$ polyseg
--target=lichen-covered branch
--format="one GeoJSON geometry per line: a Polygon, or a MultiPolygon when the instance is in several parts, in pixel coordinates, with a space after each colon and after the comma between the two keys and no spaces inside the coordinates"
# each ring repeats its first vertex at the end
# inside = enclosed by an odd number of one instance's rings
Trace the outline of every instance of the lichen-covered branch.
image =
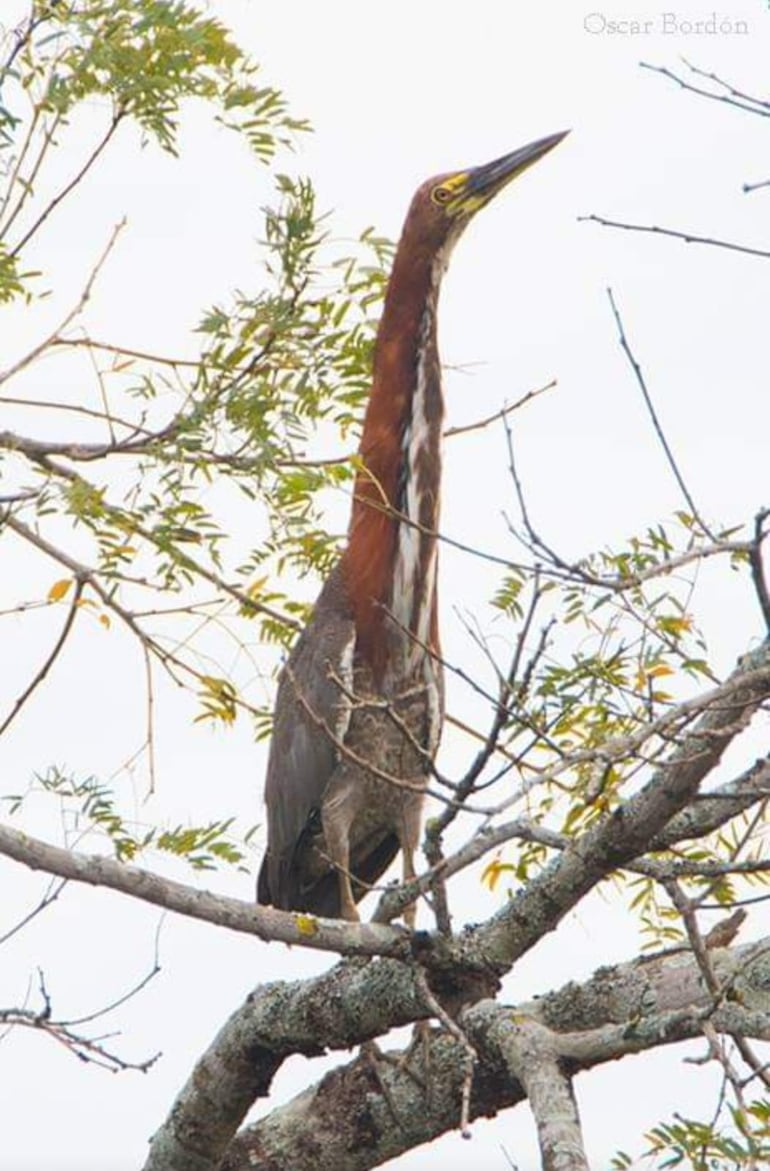
{"type": "MultiPolygon", "coordinates": [[[[713,952],[712,962],[722,987],[732,989],[732,998],[716,1007],[700,978],[697,962],[685,947],[604,969],[582,984],[571,983],[532,1002],[511,1008],[486,999],[464,1010],[459,1020],[480,1056],[471,1099],[471,1117],[489,1117],[526,1099],[524,1088],[510,1073],[510,1020],[522,1021],[548,1039],[549,1051],[570,1076],[624,1056],[701,1036],[705,1018],[720,1032],[765,1039],[770,1033],[770,938],[752,944],[713,952]]],[[[364,1057],[328,1073],[319,1083],[240,1132],[231,1143],[223,1162],[189,1162],[194,1171],[355,1171],[366,1171],[458,1127],[463,1080],[462,1045],[447,1033],[433,1033],[429,1050],[430,1078],[426,1083],[422,1055],[416,1054],[409,1069],[395,1061],[382,1064],[376,1075],[364,1057]]],[[[176,1171],[176,1165],[158,1161],[152,1171],[176,1171]]]]}
{"type": "Polygon", "coordinates": [[[503,1013],[498,1019],[496,1035],[511,1074],[522,1086],[526,1094],[537,1126],[543,1171],[589,1171],[578,1111],[571,1080],[560,1063],[556,1037],[549,1030],[527,1018],[503,1013]]]}

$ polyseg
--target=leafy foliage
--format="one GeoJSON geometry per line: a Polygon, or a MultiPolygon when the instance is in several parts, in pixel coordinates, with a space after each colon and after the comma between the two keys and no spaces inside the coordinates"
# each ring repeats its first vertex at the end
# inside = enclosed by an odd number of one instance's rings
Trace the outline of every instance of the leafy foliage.
{"type": "Polygon", "coordinates": [[[681,1167],[697,1171],[737,1171],[743,1168],[753,1168],[770,1159],[770,1131],[768,1125],[768,1104],[763,1102],[756,1102],[747,1106],[745,1110],[730,1110],[732,1126],[728,1132],[715,1120],[704,1122],[689,1118],[678,1116],[671,1122],[658,1124],[648,1135],[649,1145],[647,1155],[663,1171],[668,1168],[681,1167]]]}
{"type": "Polygon", "coordinates": [[[54,765],[45,772],[36,776],[27,793],[4,796],[12,815],[19,812],[27,799],[36,792],[56,796],[61,803],[63,817],[70,829],[81,841],[84,834],[92,832],[100,834],[108,840],[116,858],[124,862],[134,862],[143,854],[157,850],[175,856],[197,870],[209,870],[223,864],[245,868],[246,850],[253,829],[239,842],[230,835],[233,819],[212,822],[202,826],[150,827],[140,832],[123,817],[113,789],[94,776],[79,780],[54,765]]]}
{"type": "MultiPolygon", "coordinates": [[[[352,244],[338,243],[309,178],[286,174],[285,152],[307,128],[218,22],[182,0],[35,0],[19,37],[5,45],[0,84],[0,311],[42,299],[37,273],[26,267],[29,244],[43,240],[63,202],[72,199],[118,133],[138,132],[143,144],[176,155],[188,103],[201,103],[248,147],[255,162],[273,165],[273,202],[262,212],[255,284],[201,308],[193,358],[148,353],[91,337],[86,316],[95,271],[61,327],[0,376],[7,385],[44,355],[54,365],[83,346],[94,364],[101,408],[28,399],[45,421],[33,434],[0,434],[0,454],[18,486],[4,495],[0,539],[19,540],[46,561],[39,597],[17,597],[2,617],[16,621],[28,608],[57,607],[66,617],[59,641],[2,725],[3,730],[34,695],[76,622],[90,614],[107,642],[118,626],[136,641],[144,657],[151,761],[154,672],[163,672],[194,695],[194,721],[225,731],[246,713],[258,739],[270,734],[270,708],[254,686],[294,638],[308,610],[297,580],[326,574],[338,554],[341,534],[327,522],[329,500],[352,489],[359,418],[369,385],[375,331],[393,246],[369,228],[352,244]],[[69,150],[73,125],[81,115],[91,137],[75,163],[69,150]],[[87,414],[90,431],[74,438],[66,410],[87,414]]],[[[484,694],[496,724],[464,795],[499,801],[491,814],[511,810],[527,827],[483,862],[482,879],[493,892],[525,884],[641,788],[700,713],[678,705],[719,680],[696,617],[697,569],[707,557],[721,557],[737,572],[752,571],[750,543],[734,528],[711,532],[691,512],[680,513],[572,565],[541,544],[524,519],[528,561],[506,565],[492,602],[496,636],[513,646],[512,663],[498,663],[485,642],[494,682],[484,694]]],[[[6,796],[12,814],[22,812],[32,792],[60,802],[68,829],[99,836],[122,862],[159,850],[199,869],[245,865],[249,834],[239,838],[228,815],[200,825],[140,825],[126,816],[117,791],[96,776],[78,779],[54,766],[37,776],[28,793],[6,796]]],[[[678,888],[693,905],[732,906],[744,884],[766,885],[769,873],[730,874],[732,862],[763,858],[763,805],[689,841],[649,853],[648,862],[690,865],[678,888]]],[[[738,1093],[728,1123],[677,1118],[650,1131],[647,1158],[660,1167],[750,1167],[769,1160],[767,1102],[742,1102],[738,1093]]],[[[685,943],[688,927],[668,888],[647,869],[610,876],[640,923],[646,948],[685,943]]],[[[299,931],[313,937],[319,927],[313,916],[298,916],[299,931]]],[[[619,1152],[614,1167],[633,1165],[619,1152]]]]}
{"type": "MultiPolygon", "coordinates": [[[[175,153],[180,111],[184,100],[195,96],[220,107],[220,121],[239,131],[260,158],[271,159],[278,145],[288,143],[295,132],[308,128],[305,122],[291,118],[279,90],[256,84],[257,67],[248,60],[222,25],[181,0],[145,0],[141,5],[121,0],[105,5],[99,0],[39,0],[33,6],[29,24],[32,34],[26,38],[16,69],[9,73],[23,88],[36,91],[35,117],[50,118],[54,127],[62,124],[78,106],[94,98],[105,98],[111,107],[113,122],[131,118],[166,150],[175,153]]],[[[5,110],[3,125],[8,148],[22,117],[5,110]]]]}

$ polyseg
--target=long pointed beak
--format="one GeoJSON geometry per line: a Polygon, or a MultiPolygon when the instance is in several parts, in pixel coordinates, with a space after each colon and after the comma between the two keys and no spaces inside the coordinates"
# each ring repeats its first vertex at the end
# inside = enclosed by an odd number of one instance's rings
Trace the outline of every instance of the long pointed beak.
{"type": "Polygon", "coordinates": [[[484,203],[490,199],[509,182],[541,158],[563,140],[570,131],[564,131],[540,139],[484,165],[474,168],[469,172],[466,193],[481,196],[484,203]]]}

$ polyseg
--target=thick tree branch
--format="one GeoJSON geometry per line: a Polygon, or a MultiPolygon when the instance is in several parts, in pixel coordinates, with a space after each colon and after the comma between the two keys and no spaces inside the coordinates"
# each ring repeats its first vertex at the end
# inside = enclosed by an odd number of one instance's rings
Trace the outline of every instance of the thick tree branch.
{"type": "Polygon", "coordinates": [[[580,1120],[571,1081],[561,1067],[555,1037],[549,1030],[527,1018],[519,1019],[513,1013],[499,1017],[496,1034],[510,1072],[524,1089],[536,1122],[542,1159],[542,1171],[589,1171],[582,1135],[580,1120]]]}
{"type": "Polygon", "coordinates": [[[576,903],[605,876],[645,852],[651,840],[679,813],[696,793],[702,780],[716,767],[726,747],[745,726],[770,691],[770,642],[743,657],[720,691],[722,698],[702,714],[696,725],[640,791],[579,838],[486,923],[471,932],[474,944],[479,943],[487,963],[504,971],[559,922],[576,903]]]}
{"type": "MultiPolygon", "coordinates": [[[[724,801],[731,817],[757,799],[757,787],[765,783],[770,764],[763,762],[704,801],[704,820],[693,820],[683,809],[704,776],[716,765],[725,747],[742,728],[770,690],[770,643],[743,659],[726,683],[708,694],[710,704],[693,731],[641,791],[586,834],[569,842],[561,855],[487,924],[473,930],[474,945],[480,941],[492,966],[504,970],[538,939],[542,930],[551,930],[565,913],[603,877],[645,853],[671,822],[667,844],[721,823],[716,802],[724,801]]],[[[409,953],[409,938],[402,930],[378,924],[354,924],[290,914],[211,894],[106,857],[90,856],[57,847],[5,826],[0,828],[0,853],[28,866],[69,880],[104,886],[171,910],[262,938],[353,955],[384,955],[405,958],[409,953]]],[[[523,819],[489,832],[478,846],[474,841],[444,862],[442,869],[448,875],[462,868],[507,837],[528,837],[528,823],[523,819]]],[[[410,896],[429,887],[434,877],[430,872],[409,885],[410,896]]],[[[465,944],[460,940],[454,950],[454,962],[460,962],[465,944]]],[[[685,711],[696,710],[699,700],[680,705],[685,711]]],[[[564,841],[558,834],[551,843],[559,849],[564,841]]]]}
{"type": "Polygon", "coordinates": [[[235,1131],[255,1099],[268,1095],[273,1077],[285,1058],[296,1052],[315,1057],[328,1048],[343,1049],[373,1039],[390,1028],[429,1016],[416,968],[390,959],[362,965],[360,961],[347,961],[314,980],[260,986],[231,1017],[198,1062],[166,1121],[154,1137],[144,1171],[215,1171],[235,1131]]]}
{"type": "Polygon", "coordinates": [[[34,870],[39,870],[70,880],[108,888],[172,911],[266,940],[298,945],[339,954],[408,956],[410,939],[404,929],[377,924],[351,923],[286,912],[198,889],[107,857],[85,854],[55,846],[22,832],[0,825],[0,853],[34,870]]]}
{"type": "Polygon", "coordinates": [[[651,843],[653,849],[663,849],[682,841],[701,838],[719,828],[763,798],[770,796],[770,756],[759,759],[735,779],[702,796],[679,812],[651,843]]]}
{"type": "MultiPolygon", "coordinates": [[[[770,937],[757,943],[714,953],[713,963],[723,985],[732,987],[737,998],[714,1010],[694,959],[685,948],[602,970],[583,984],[572,984],[514,1009],[485,1000],[465,1010],[459,1020],[480,1056],[471,1099],[471,1117],[489,1117],[525,1099],[523,1086],[511,1078],[506,1055],[512,1018],[548,1031],[549,1042],[569,1074],[648,1049],[701,1036],[706,1016],[718,1031],[763,1039],[770,1031],[770,937]]],[[[214,1163],[187,1164],[196,1171],[357,1171],[366,1171],[458,1127],[463,1080],[463,1052],[461,1044],[448,1034],[433,1033],[429,1051],[430,1077],[419,1054],[410,1073],[398,1061],[383,1063],[377,1077],[362,1057],[327,1074],[320,1082],[236,1135],[220,1168],[214,1163]]],[[[153,1171],[173,1171],[173,1165],[160,1162],[153,1171]]]]}

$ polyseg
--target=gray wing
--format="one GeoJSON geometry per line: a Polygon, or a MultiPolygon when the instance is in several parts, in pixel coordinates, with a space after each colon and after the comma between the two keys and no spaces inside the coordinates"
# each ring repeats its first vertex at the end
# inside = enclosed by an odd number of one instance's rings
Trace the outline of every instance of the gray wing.
{"type": "Polygon", "coordinates": [[[334,570],[320,594],[312,616],[282,670],[278,688],[265,788],[269,842],[258,880],[257,901],[284,909],[303,909],[300,854],[314,826],[320,829],[319,814],[323,793],[336,766],[338,753],[333,740],[343,740],[350,718],[350,705],[334,676],[351,691],[355,630],[338,570],[334,570]]]}

